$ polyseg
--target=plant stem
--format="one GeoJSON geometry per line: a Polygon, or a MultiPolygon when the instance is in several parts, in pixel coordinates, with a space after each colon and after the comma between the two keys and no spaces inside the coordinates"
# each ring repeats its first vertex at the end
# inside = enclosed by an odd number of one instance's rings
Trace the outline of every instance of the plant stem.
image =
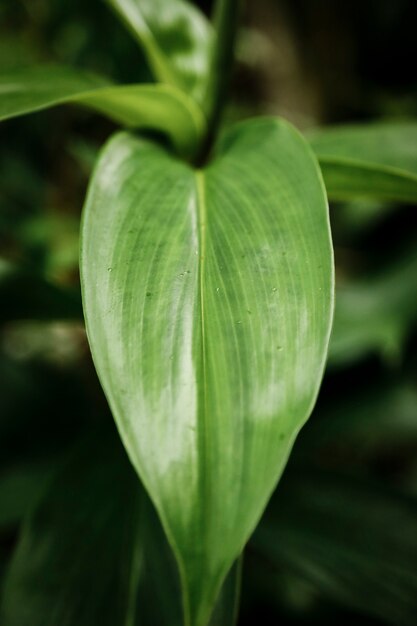
{"type": "Polygon", "coordinates": [[[216,43],[212,52],[208,92],[208,103],[206,109],[208,128],[206,139],[203,145],[201,157],[203,159],[208,155],[220,125],[224,105],[228,94],[234,59],[234,50],[240,11],[241,0],[217,0],[215,5],[213,21],[216,35],[216,43]]]}

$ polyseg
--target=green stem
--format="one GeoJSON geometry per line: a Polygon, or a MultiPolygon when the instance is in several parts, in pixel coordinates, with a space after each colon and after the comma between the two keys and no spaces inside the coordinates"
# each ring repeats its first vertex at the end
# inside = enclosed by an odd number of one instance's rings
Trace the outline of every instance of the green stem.
{"type": "Polygon", "coordinates": [[[208,155],[220,125],[225,102],[227,98],[234,61],[234,49],[240,11],[241,0],[217,0],[215,5],[213,21],[216,35],[216,43],[212,53],[208,91],[208,100],[206,111],[208,126],[208,130],[202,151],[202,160],[208,155]]]}

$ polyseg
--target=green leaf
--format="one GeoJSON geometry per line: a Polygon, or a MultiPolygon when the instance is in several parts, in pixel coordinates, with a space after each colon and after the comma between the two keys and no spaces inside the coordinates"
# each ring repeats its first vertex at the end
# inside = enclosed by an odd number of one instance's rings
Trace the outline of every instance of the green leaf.
{"type": "Polygon", "coordinates": [[[1,620],[4,625],[59,623],[67,625],[116,624],[128,623],[123,615],[132,602],[132,589],[136,574],[137,562],[134,538],[139,529],[138,516],[138,490],[132,493],[126,478],[124,467],[114,455],[109,455],[106,447],[94,444],[94,440],[88,442],[61,471],[25,525],[5,583],[1,620]]]}
{"type": "Polygon", "coordinates": [[[407,123],[376,123],[369,125],[352,125],[330,128],[310,134],[310,143],[319,159],[329,198],[333,200],[346,200],[358,197],[365,197],[408,202],[417,202],[417,122],[407,123]]]}
{"type": "Polygon", "coordinates": [[[125,126],[156,130],[167,134],[176,148],[186,155],[193,153],[204,130],[204,122],[202,114],[190,98],[179,89],[168,85],[113,85],[101,78],[66,67],[54,66],[46,66],[20,70],[0,76],[0,121],[10,118],[62,104],[78,104],[94,110],[125,126]]]}
{"type": "Polygon", "coordinates": [[[316,161],[302,137],[282,120],[262,119],[236,126],[225,136],[208,168],[195,171],[156,145],[127,134],[119,134],[104,148],[91,183],[84,212],[81,249],[82,286],[87,330],[95,364],[128,453],[158,511],[181,569],[186,626],[205,626],[222,581],[256,525],[284,467],[296,435],[311,412],[323,371],[332,317],[333,265],[325,192],[316,161]]]}
{"type": "Polygon", "coordinates": [[[202,13],[190,3],[182,0],[107,0],[122,19],[138,41],[143,46],[156,77],[162,82],[182,89],[193,96],[196,101],[202,104],[206,95],[209,61],[213,35],[210,24],[202,13]]]}
{"type": "Polygon", "coordinates": [[[417,266],[417,254],[413,249],[391,267],[374,276],[340,284],[337,290],[335,317],[329,354],[329,364],[334,365],[345,365],[373,352],[378,353],[389,361],[396,361],[401,354],[403,344],[413,323],[417,320],[417,304],[415,293],[417,266]]]}
{"type": "Polygon", "coordinates": [[[8,468],[0,473],[0,530],[18,525],[26,514],[34,500],[40,493],[44,483],[51,471],[50,465],[46,463],[32,463],[14,467],[8,468]]]}
{"type": "Polygon", "coordinates": [[[278,492],[271,502],[271,506],[251,541],[251,547],[259,552],[281,571],[291,571],[309,581],[321,592],[347,606],[396,626],[414,626],[417,609],[417,578],[415,566],[417,558],[417,501],[364,477],[354,478],[339,473],[322,471],[307,467],[287,472],[278,492]]]}
{"type": "MultiPolygon", "coordinates": [[[[345,246],[351,245],[357,242],[364,237],[372,233],[386,221],[393,217],[393,214],[399,212],[399,208],[398,203],[390,202],[367,198],[356,198],[347,202],[339,203],[333,215],[334,219],[332,226],[332,231],[334,239],[340,239],[337,244],[345,246]]],[[[404,205],[402,210],[407,211],[408,206],[404,205]]]]}
{"type": "Polygon", "coordinates": [[[241,579],[243,556],[241,556],[233,566],[226,578],[221,590],[208,626],[235,626],[238,618],[240,597],[241,579]]]}
{"type": "MultiPolygon", "coordinates": [[[[4,626],[59,624],[66,626],[118,625],[143,626],[181,626],[181,594],[176,565],[154,510],[136,477],[115,434],[100,430],[88,437],[70,456],[46,489],[44,495],[26,521],[5,584],[1,621],[4,626]]],[[[219,618],[212,626],[233,626],[232,613],[236,599],[238,568],[235,567],[224,588],[221,602],[216,611],[219,618]]]]}

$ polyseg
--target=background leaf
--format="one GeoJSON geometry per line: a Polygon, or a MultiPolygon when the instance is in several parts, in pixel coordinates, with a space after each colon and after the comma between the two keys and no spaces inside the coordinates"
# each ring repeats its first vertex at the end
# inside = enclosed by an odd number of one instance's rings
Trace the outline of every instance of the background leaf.
{"type": "Polygon", "coordinates": [[[382,357],[395,362],[400,356],[405,339],[417,317],[417,305],[415,294],[417,263],[417,256],[414,249],[375,276],[365,277],[350,283],[341,281],[337,291],[336,305],[334,323],[329,353],[330,364],[338,365],[346,364],[373,352],[379,353],[382,357]]]}
{"type": "Polygon", "coordinates": [[[287,569],[309,581],[318,589],[339,602],[393,625],[410,626],[414,625],[417,606],[417,579],[415,569],[417,554],[417,503],[414,498],[408,497],[364,477],[357,478],[335,471],[319,471],[310,466],[287,472],[281,485],[251,543],[273,567],[280,571],[287,569]]]}
{"type": "Polygon", "coordinates": [[[310,143],[319,159],[329,197],[333,200],[345,200],[358,197],[368,197],[409,202],[417,202],[417,125],[414,121],[407,123],[378,123],[367,125],[351,125],[329,128],[310,134],[310,143]]]}
{"type": "MultiPolygon", "coordinates": [[[[5,584],[2,621],[5,626],[28,624],[44,626],[46,621],[71,626],[79,626],[128,624],[132,626],[182,626],[180,585],[174,559],[154,510],[129,463],[115,433],[102,428],[86,438],[68,458],[49,485],[40,501],[25,523],[5,584]]],[[[233,612],[238,591],[238,568],[235,568],[225,585],[213,626],[233,626],[233,612]]]]}
{"type": "Polygon", "coordinates": [[[197,106],[180,90],[168,85],[112,85],[104,79],[66,67],[54,66],[41,67],[18,70],[0,76],[0,121],[58,105],[72,103],[82,105],[104,114],[116,122],[128,127],[136,127],[155,130],[167,134],[177,148],[182,152],[188,153],[193,151],[204,128],[203,118],[197,106]]]}
{"type": "Polygon", "coordinates": [[[312,457],[318,456],[326,449],[340,447],[342,442],[348,446],[347,456],[353,452],[358,457],[382,450],[392,449],[396,446],[406,446],[417,439],[417,390],[411,377],[404,376],[405,380],[395,375],[391,368],[385,375],[380,375],[374,380],[367,380],[365,384],[357,384],[350,392],[349,397],[336,392],[333,401],[324,406],[317,405],[316,419],[311,419],[296,449],[305,456],[312,457]]]}
{"type": "Polygon", "coordinates": [[[178,87],[189,93],[201,104],[206,94],[208,67],[213,34],[209,23],[201,11],[185,0],[107,0],[124,21],[135,37],[144,48],[156,77],[164,83],[178,87]]]}
{"type": "Polygon", "coordinates": [[[212,163],[205,170],[196,172],[157,146],[127,134],[116,135],[102,153],[90,187],[84,213],[81,262],[84,306],[89,338],[95,364],[128,453],[155,504],[179,563],[185,595],[186,625],[205,626],[220,584],[253,530],[280,475],[297,434],[312,409],[323,370],[332,316],[333,276],[327,205],[318,167],[304,139],[282,120],[262,119],[237,126],[225,136],[212,163]]]}
{"type": "Polygon", "coordinates": [[[48,458],[48,462],[40,464],[33,463],[22,467],[16,467],[6,472],[2,472],[0,478],[0,500],[1,504],[0,515],[0,529],[12,527],[20,523],[29,510],[32,503],[50,474],[52,464],[48,458]]]}

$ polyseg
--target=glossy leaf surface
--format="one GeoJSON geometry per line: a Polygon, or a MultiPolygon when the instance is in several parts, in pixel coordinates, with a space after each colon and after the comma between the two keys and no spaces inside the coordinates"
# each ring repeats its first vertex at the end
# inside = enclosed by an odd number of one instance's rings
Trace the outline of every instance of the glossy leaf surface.
{"type": "Polygon", "coordinates": [[[182,0],[107,0],[119,15],[144,49],[157,79],[164,83],[181,88],[194,97],[200,104],[205,96],[210,52],[213,34],[209,23],[201,12],[189,2],[182,0]]]}
{"type": "Polygon", "coordinates": [[[119,134],[104,148],[91,184],[85,208],[82,235],[81,269],[86,324],[95,364],[128,453],[157,508],[181,569],[186,625],[205,626],[222,580],[250,536],[284,467],[295,437],[313,407],[324,366],[332,316],[333,266],[325,192],[316,161],[302,137],[282,120],[263,119],[239,125],[229,132],[218,147],[215,159],[205,170],[195,171],[156,145],[127,134],[119,134]]]}
{"type": "Polygon", "coordinates": [[[400,123],[344,126],[325,129],[311,134],[310,143],[319,159],[329,197],[335,200],[346,200],[360,196],[408,202],[417,202],[417,123],[400,123]]]}
{"type": "Polygon", "coordinates": [[[203,117],[197,106],[180,90],[167,85],[113,85],[101,78],[66,67],[48,66],[15,71],[9,74],[0,76],[0,121],[10,118],[62,104],[78,104],[92,109],[125,126],[156,130],[168,135],[178,150],[185,153],[193,152],[204,127],[203,117]]]}
{"type": "MultiPolygon", "coordinates": [[[[118,625],[143,626],[182,626],[181,595],[176,565],[154,510],[129,463],[115,433],[100,430],[87,438],[69,457],[25,522],[5,585],[1,617],[4,626],[27,624],[42,626],[46,623],[62,624],[66,626],[118,625]]],[[[238,569],[236,566],[227,580],[216,612],[217,618],[211,626],[234,626],[233,616],[238,588],[238,569]]]]}

